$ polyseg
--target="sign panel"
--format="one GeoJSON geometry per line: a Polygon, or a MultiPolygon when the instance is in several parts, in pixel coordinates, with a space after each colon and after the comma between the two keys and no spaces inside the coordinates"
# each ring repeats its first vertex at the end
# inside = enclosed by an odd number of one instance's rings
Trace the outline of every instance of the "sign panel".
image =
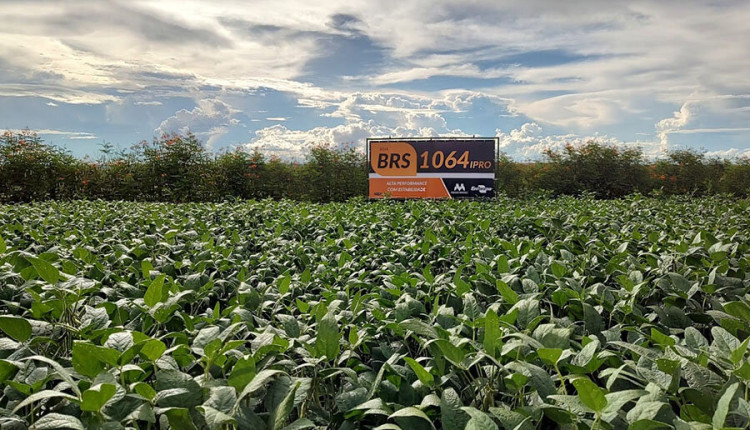
{"type": "Polygon", "coordinates": [[[438,199],[494,197],[494,179],[496,138],[389,138],[389,139],[367,139],[369,170],[369,197],[375,199],[387,197],[403,199],[420,198],[438,199]]]}

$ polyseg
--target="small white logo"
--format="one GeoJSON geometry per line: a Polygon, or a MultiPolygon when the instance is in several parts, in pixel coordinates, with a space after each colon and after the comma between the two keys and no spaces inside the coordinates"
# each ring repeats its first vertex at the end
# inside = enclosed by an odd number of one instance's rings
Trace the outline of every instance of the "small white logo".
{"type": "Polygon", "coordinates": [[[464,192],[466,191],[464,183],[456,183],[454,187],[454,192],[464,192]]]}
{"type": "Polygon", "coordinates": [[[473,186],[471,187],[471,191],[477,191],[482,194],[486,194],[488,192],[492,190],[492,188],[491,187],[487,187],[484,185],[480,185],[478,186],[473,186]]]}

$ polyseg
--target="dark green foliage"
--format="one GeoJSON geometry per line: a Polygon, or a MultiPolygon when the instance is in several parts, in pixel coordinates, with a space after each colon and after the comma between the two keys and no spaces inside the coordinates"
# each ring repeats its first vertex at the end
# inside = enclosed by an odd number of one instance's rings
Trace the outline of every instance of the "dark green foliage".
{"type": "Polygon", "coordinates": [[[170,204],[96,201],[50,202],[0,206],[0,428],[71,428],[276,429],[335,428],[387,429],[706,428],[747,428],[750,423],[750,350],[750,202],[716,197],[651,199],[635,195],[624,199],[529,198],[517,200],[501,197],[494,201],[308,203],[279,201],[170,204]]]}
{"type": "MultiPolygon", "coordinates": [[[[5,132],[0,138],[0,202],[25,202],[52,199],[60,200],[81,198],[115,200],[181,202],[216,202],[237,199],[289,199],[319,202],[345,201],[353,197],[365,197],[369,193],[366,157],[349,144],[337,148],[325,143],[309,147],[304,162],[289,162],[273,156],[268,157],[257,151],[250,153],[240,150],[211,154],[194,135],[164,135],[149,142],[144,141],[127,151],[115,151],[111,145],[103,145],[103,157],[96,161],[76,159],[58,148],[44,144],[33,132],[5,132]]],[[[744,198],[750,191],[750,163],[747,159],[729,160],[707,159],[703,154],[687,150],[669,152],[665,158],[653,163],[646,162],[639,148],[624,149],[591,141],[577,147],[569,145],[561,152],[547,151],[545,161],[519,164],[500,152],[496,161],[495,186],[498,193],[513,197],[525,197],[539,195],[590,195],[605,199],[618,198],[634,193],[672,195],[707,195],[725,193],[744,198]]]]}

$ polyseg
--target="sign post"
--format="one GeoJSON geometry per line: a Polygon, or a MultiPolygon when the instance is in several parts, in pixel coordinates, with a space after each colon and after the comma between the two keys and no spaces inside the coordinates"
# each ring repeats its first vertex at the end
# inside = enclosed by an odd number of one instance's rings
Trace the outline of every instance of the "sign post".
{"type": "Polygon", "coordinates": [[[376,199],[388,197],[399,199],[425,199],[485,198],[494,197],[495,151],[498,144],[498,138],[397,138],[379,139],[367,139],[367,146],[369,170],[369,198],[376,199]]]}

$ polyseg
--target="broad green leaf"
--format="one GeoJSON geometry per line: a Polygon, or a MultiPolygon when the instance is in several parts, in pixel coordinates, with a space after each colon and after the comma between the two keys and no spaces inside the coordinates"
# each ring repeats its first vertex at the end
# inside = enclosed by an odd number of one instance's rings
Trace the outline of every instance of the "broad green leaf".
{"type": "Polygon", "coordinates": [[[20,342],[25,342],[31,337],[32,331],[31,325],[25,318],[14,316],[2,315],[0,318],[0,329],[13,339],[20,342]]]}
{"type": "Polygon", "coordinates": [[[0,254],[2,254],[6,252],[7,248],[6,243],[2,235],[0,235],[0,254]]]}
{"type": "Polygon", "coordinates": [[[167,417],[170,427],[170,428],[184,430],[197,430],[189,413],[189,410],[185,408],[175,407],[164,409],[164,413],[167,417]]]}
{"type": "Polygon", "coordinates": [[[397,423],[400,421],[399,418],[407,418],[411,417],[415,418],[419,418],[428,422],[433,429],[435,428],[432,422],[428,416],[421,410],[414,407],[405,407],[395,412],[388,417],[390,419],[394,419],[397,423]]]}
{"type": "Polygon", "coordinates": [[[444,430],[463,430],[471,417],[466,412],[462,410],[463,405],[461,403],[459,396],[453,388],[449,388],[443,391],[440,403],[441,417],[441,422],[444,430]]]}
{"type": "Polygon", "coordinates": [[[162,290],[166,275],[165,274],[161,274],[151,281],[149,286],[147,290],[144,295],[144,303],[150,308],[152,308],[158,303],[162,300],[162,290]]]}
{"type": "Polygon", "coordinates": [[[71,375],[68,371],[55,361],[46,357],[35,355],[34,356],[26,357],[20,361],[27,360],[34,360],[43,362],[49,365],[54,368],[58,375],[66,382],[67,382],[76,395],[80,396],[81,392],[71,375]]]}
{"type": "Polygon", "coordinates": [[[85,411],[98,412],[114,395],[116,391],[115,385],[111,384],[102,384],[86,390],[82,394],[81,409],[85,411]]]}
{"type": "Polygon", "coordinates": [[[436,329],[432,326],[424,322],[417,319],[408,319],[397,323],[406,330],[410,330],[419,335],[431,339],[436,339],[439,337],[436,329]]]}
{"type": "Polygon", "coordinates": [[[283,428],[282,430],[302,430],[315,427],[315,425],[312,421],[307,418],[301,418],[283,428]]]}
{"type": "Polygon", "coordinates": [[[457,366],[462,367],[462,362],[466,354],[462,349],[454,345],[450,341],[443,339],[438,339],[434,342],[439,348],[446,358],[452,363],[457,366]]]}
{"type": "Polygon", "coordinates": [[[675,340],[667,335],[663,334],[658,330],[654,328],[651,328],[651,336],[658,345],[667,346],[671,346],[675,344],[675,340]]]}
{"type": "Polygon", "coordinates": [[[273,377],[281,374],[285,374],[283,371],[274,369],[264,369],[257,373],[237,397],[238,404],[244,398],[253,394],[263,387],[273,377]]]}
{"type": "Polygon", "coordinates": [[[33,257],[26,257],[33,266],[39,276],[46,282],[51,285],[55,285],[60,278],[59,270],[52,265],[48,262],[39,258],[33,257]]]}
{"type": "Polygon", "coordinates": [[[166,345],[161,341],[157,339],[151,339],[144,342],[143,346],[140,351],[143,356],[149,360],[154,361],[161,357],[166,350],[166,345]]]}
{"type": "Polygon", "coordinates": [[[251,355],[238,360],[234,366],[228,380],[228,384],[233,387],[238,393],[242,391],[253,378],[256,374],[255,360],[251,355]]]}
{"type": "Polygon", "coordinates": [[[563,350],[559,348],[541,348],[537,350],[538,356],[546,363],[551,365],[555,365],[562,355],[563,350]]]}
{"type": "Polygon", "coordinates": [[[603,412],[608,402],[604,392],[595,384],[587,378],[583,377],[573,380],[572,382],[578,392],[578,396],[585,405],[596,412],[603,412]]]}
{"type": "Polygon", "coordinates": [[[462,410],[468,414],[470,418],[466,425],[465,430],[498,430],[497,426],[491,418],[487,414],[476,409],[472,407],[463,407],[462,410]]]}
{"type": "Polygon", "coordinates": [[[317,354],[317,357],[321,358],[325,356],[329,361],[334,361],[337,357],[340,350],[339,339],[340,341],[341,335],[337,322],[332,311],[329,311],[320,321],[317,327],[317,336],[315,345],[317,354]]]}
{"type": "Polygon", "coordinates": [[[10,378],[15,374],[18,369],[16,365],[9,361],[5,360],[0,360],[0,383],[4,382],[9,378],[10,378]]]}
{"type": "Polygon", "coordinates": [[[287,275],[286,275],[279,280],[278,285],[278,290],[281,295],[285,294],[289,291],[291,282],[291,276],[287,275]]]}
{"type": "Polygon", "coordinates": [[[484,334],[483,345],[486,353],[492,357],[497,357],[496,352],[499,348],[502,342],[502,336],[503,332],[500,328],[500,322],[497,313],[491,309],[487,309],[485,316],[484,334]]]}
{"type": "Polygon", "coordinates": [[[553,262],[552,264],[551,262],[550,268],[553,274],[556,278],[563,278],[568,270],[563,265],[557,262],[553,262]]]}
{"type": "Polygon", "coordinates": [[[300,386],[299,381],[289,392],[272,412],[269,416],[269,426],[270,430],[279,430],[283,428],[285,423],[287,422],[294,405],[295,394],[300,386]]]}
{"type": "Polygon", "coordinates": [[[741,319],[746,322],[750,323],[750,306],[743,302],[735,301],[724,304],[724,311],[733,316],[741,319]]]}
{"type": "Polygon", "coordinates": [[[404,357],[404,360],[415,373],[422,384],[428,386],[432,386],[434,383],[434,379],[433,375],[426,370],[423,366],[413,359],[409,357],[404,357]]]}
{"type": "Polygon", "coordinates": [[[719,399],[712,420],[712,424],[715,429],[723,428],[727,417],[732,399],[739,388],[739,383],[736,382],[728,386],[727,388],[719,399]]]}
{"type": "Polygon", "coordinates": [[[640,400],[627,414],[627,418],[628,422],[633,423],[643,420],[653,420],[662,408],[668,407],[670,406],[662,401],[646,400],[647,401],[640,400]]]}
{"type": "Polygon", "coordinates": [[[627,403],[638,399],[649,393],[644,390],[626,390],[622,391],[618,391],[605,394],[607,404],[603,411],[602,416],[605,421],[610,421],[616,417],[619,410],[627,403]]]}
{"type": "Polygon", "coordinates": [[[210,430],[217,430],[226,428],[226,426],[236,423],[236,420],[232,416],[228,415],[222,411],[216,409],[210,406],[203,405],[196,408],[204,413],[203,415],[210,430]]]}
{"type": "Polygon", "coordinates": [[[17,404],[13,410],[13,413],[15,413],[26,406],[38,401],[53,398],[60,398],[70,400],[68,401],[78,402],[78,398],[69,394],[63,392],[52,390],[45,390],[30,395],[17,404]]]}
{"type": "Polygon", "coordinates": [[[500,280],[496,280],[496,287],[498,291],[506,302],[510,304],[515,305],[518,301],[518,294],[514,291],[504,282],[500,280]]]}
{"type": "Polygon", "coordinates": [[[32,430],[55,430],[59,429],[80,430],[85,430],[85,428],[79,419],[70,415],[55,413],[48,413],[40,418],[29,428],[32,430]]]}

